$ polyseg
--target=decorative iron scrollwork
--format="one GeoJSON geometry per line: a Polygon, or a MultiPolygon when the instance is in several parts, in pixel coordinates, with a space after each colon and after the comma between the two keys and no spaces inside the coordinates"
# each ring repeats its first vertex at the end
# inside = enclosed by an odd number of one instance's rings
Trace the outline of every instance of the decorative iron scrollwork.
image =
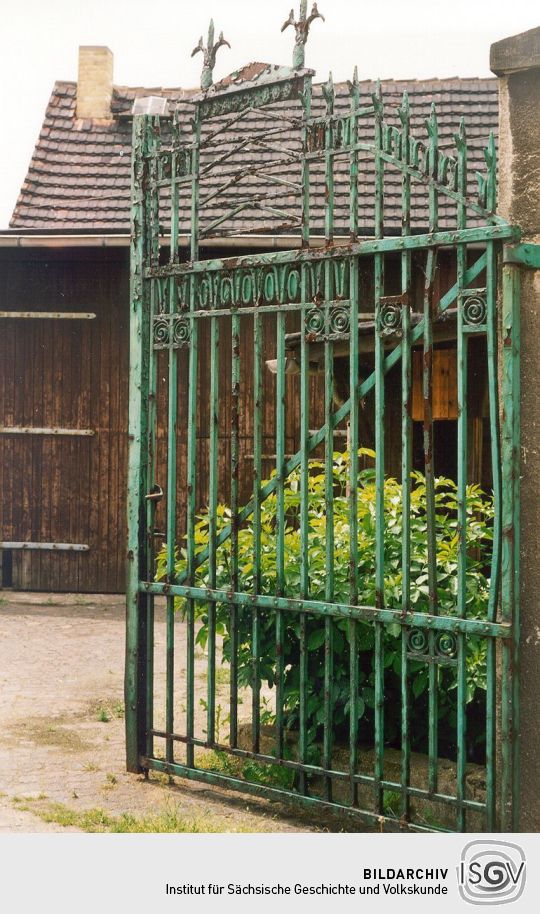
{"type": "Polygon", "coordinates": [[[450,632],[442,632],[437,637],[435,643],[435,649],[438,656],[447,659],[452,659],[456,657],[457,647],[455,635],[450,632]]]}
{"type": "Polygon", "coordinates": [[[200,51],[203,55],[203,68],[201,74],[200,86],[203,91],[207,90],[212,86],[213,80],[213,69],[215,65],[217,52],[221,46],[231,47],[228,41],[224,39],[223,32],[220,33],[218,41],[214,44],[214,24],[212,19],[209,25],[207,44],[205,48],[202,35],[198,44],[193,50],[191,56],[195,56],[200,51]]]}
{"type": "Polygon", "coordinates": [[[393,303],[387,303],[383,305],[382,304],[379,315],[379,331],[382,333],[388,333],[397,331],[401,328],[402,320],[402,309],[400,305],[393,303]]]}
{"type": "Polygon", "coordinates": [[[169,320],[165,317],[160,317],[154,320],[153,335],[154,344],[158,345],[167,346],[170,340],[170,327],[169,320]]]}
{"type": "Polygon", "coordinates": [[[329,323],[330,327],[330,332],[336,334],[347,334],[350,329],[350,316],[349,309],[343,306],[338,306],[331,311],[329,323]]]}
{"type": "Polygon", "coordinates": [[[282,33],[288,26],[292,25],[295,30],[295,43],[293,53],[293,69],[303,69],[305,62],[305,47],[308,37],[311,24],[315,19],[319,18],[325,21],[323,15],[318,11],[316,2],[313,4],[310,16],[307,16],[307,0],[301,0],[300,7],[300,13],[298,21],[295,21],[294,12],[292,8],[288,18],[284,23],[281,29],[282,33]]]}
{"type": "Polygon", "coordinates": [[[305,328],[307,333],[310,334],[319,335],[324,332],[325,326],[325,319],[324,312],[318,308],[313,308],[308,311],[305,318],[305,328]]]}
{"type": "Polygon", "coordinates": [[[176,315],[161,315],[154,319],[153,332],[153,337],[154,347],[159,349],[170,348],[180,348],[189,343],[191,336],[191,329],[189,320],[184,317],[180,317],[176,315]]]}
{"type": "Polygon", "coordinates": [[[416,654],[422,654],[426,652],[428,648],[428,641],[426,632],[419,628],[413,629],[409,632],[407,642],[409,651],[416,654]]]}
{"type": "Polygon", "coordinates": [[[173,340],[176,345],[181,346],[189,342],[191,334],[190,322],[185,318],[175,319],[173,326],[173,340]]]}
{"type": "Polygon", "coordinates": [[[429,632],[418,628],[410,630],[407,639],[408,651],[413,655],[417,656],[421,655],[427,659],[431,656],[434,662],[445,663],[443,662],[452,663],[456,661],[457,647],[456,637],[452,632],[446,631],[438,632],[434,640],[434,649],[432,654],[429,645],[429,632]]]}
{"type": "Polygon", "coordinates": [[[487,307],[485,295],[476,291],[469,294],[465,294],[462,301],[463,315],[464,323],[470,326],[479,326],[486,323],[487,307]]]}

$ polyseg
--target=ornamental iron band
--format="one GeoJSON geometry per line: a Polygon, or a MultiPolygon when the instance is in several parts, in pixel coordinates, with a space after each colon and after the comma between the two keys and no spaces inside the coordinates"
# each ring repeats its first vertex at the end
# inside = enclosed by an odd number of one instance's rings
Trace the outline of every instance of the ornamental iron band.
{"type": "Polygon", "coordinates": [[[128,770],[157,770],[313,808],[326,807],[393,830],[515,830],[518,813],[518,653],[519,378],[518,264],[499,260],[502,246],[519,242],[519,231],[496,212],[496,144],[492,133],[480,157],[461,120],[444,144],[435,104],[422,123],[404,92],[398,108],[386,105],[380,83],[363,88],[356,70],[349,83],[312,86],[313,71],[305,69],[305,44],[319,10],[303,1],[282,26],[294,30],[293,68],[253,64],[214,84],[216,52],[228,42],[211,27],[192,53],[204,55],[200,94],[181,102],[171,117],[136,116],[133,127],[126,711],[128,770]],[[456,479],[445,489],[438,480],[434,376],[438,344],[453,355],[456,379],[456,479]],[[482,501],[470,472],[473,419],[471,367],[487,366],[481,425],[492,493],[486,525],[492,545],[480,562],[473,543],[482,501]],[[166,600],[165,712],[162,718],[154,691],[154,597],[166,600]],[[200,249],[238,235],[248,251],[252,234],[261,247],[267,234],[282,248],[204,260],[200,249]],[[423,413],[413,461],[413,374],[423,413]],[[174,660],[180,638],[185,638],[185,672],[178,676],[174,660]],[[474,729],[483,746],[472,765],[469,732],[474,729]],[[204,672],[205,698],[198,705],[194,683],[204,672]],[[475,771],[486,784],[473,795],[469,785],[475,771]],[[451,537],[439,543],[441,517],[450,525],[451,537]],[[468,692],[481,674],[485,685],[468,702],[468,692]],[[371,422],[374,451],[362,449],[371,422]],[[420,377],[413,372],[413,351],[420,352],[420,377]],[[389,472],[392,439],[398,466],[389,472]],[[472,598],[471,580],[485,582],[472,598]],[[443,780],[441,758],[454,780],[443,780]]]}

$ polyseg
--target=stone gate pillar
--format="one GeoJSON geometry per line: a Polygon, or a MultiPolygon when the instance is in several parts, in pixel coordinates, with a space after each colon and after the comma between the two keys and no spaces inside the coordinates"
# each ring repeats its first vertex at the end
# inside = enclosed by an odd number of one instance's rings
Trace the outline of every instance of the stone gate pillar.
{"type": "MultiPolygon", "coordinates": [[[[540,270],[521,267],[521,424],[522,432],[521,471],[522,475],[521,542],[521,800],[520,832],[540,831],[540,270]]],[[[501,40],[491,46],[490,68],[499,78],[499,193],[498,212],[510,221],[522,227],[522,243],[540,243],[540,26],[524,33],[501,40]]]]}

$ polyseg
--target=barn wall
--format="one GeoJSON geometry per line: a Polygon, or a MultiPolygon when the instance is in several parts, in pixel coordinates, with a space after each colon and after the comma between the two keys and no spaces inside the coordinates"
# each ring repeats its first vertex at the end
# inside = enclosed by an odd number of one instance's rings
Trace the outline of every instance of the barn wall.
{"type": "Polygon", "coordinates": [[[1,540],[6,541],[63,542],[88,544],[89,552],[12,551],[11,556],[4,554],[4,581],[18,589],[113,592],[123,590],[124,580],[126,428],[127,390],[128,257],[125,251],[75,250],[68,252],[1,251],[0,292],[1,310],[84,311],[96,312],[96,320],[67,320],[3,319],[0,325],[0,413],[2,426],[62,427],[94,430],[93,437],[0,435],[1,540]]]}

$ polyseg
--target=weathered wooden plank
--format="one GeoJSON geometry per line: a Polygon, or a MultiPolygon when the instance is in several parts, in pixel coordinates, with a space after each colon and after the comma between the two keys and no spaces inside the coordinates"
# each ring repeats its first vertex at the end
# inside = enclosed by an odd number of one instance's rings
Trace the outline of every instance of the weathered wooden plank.
{"type": "Polygon", "coordinates": [[[66,543],[26,542],[4,541],[0,541],[0,549],[23,550],[36,550],[57,551],[61,552],[68,551],[78,552],[88,551],[90,547],[86,544],[66,543]]]}
{"type": "Polygon", "coordinates": [[[5,435],[44,435],[67,436],[73,436],[90,437],[95,435],[94,429],[52,427],[54,428],[23,426],[0,426],[0,434],[5,435]]]}
{"type": "Polygon", "coordinates": [[[34,311],[16,311],[18,310],[8,311],[0,310],[0,319],[29,319],[62,320],[92,320],[96,318],[96,314],[88,312],[56,312],[34,311]]]}

